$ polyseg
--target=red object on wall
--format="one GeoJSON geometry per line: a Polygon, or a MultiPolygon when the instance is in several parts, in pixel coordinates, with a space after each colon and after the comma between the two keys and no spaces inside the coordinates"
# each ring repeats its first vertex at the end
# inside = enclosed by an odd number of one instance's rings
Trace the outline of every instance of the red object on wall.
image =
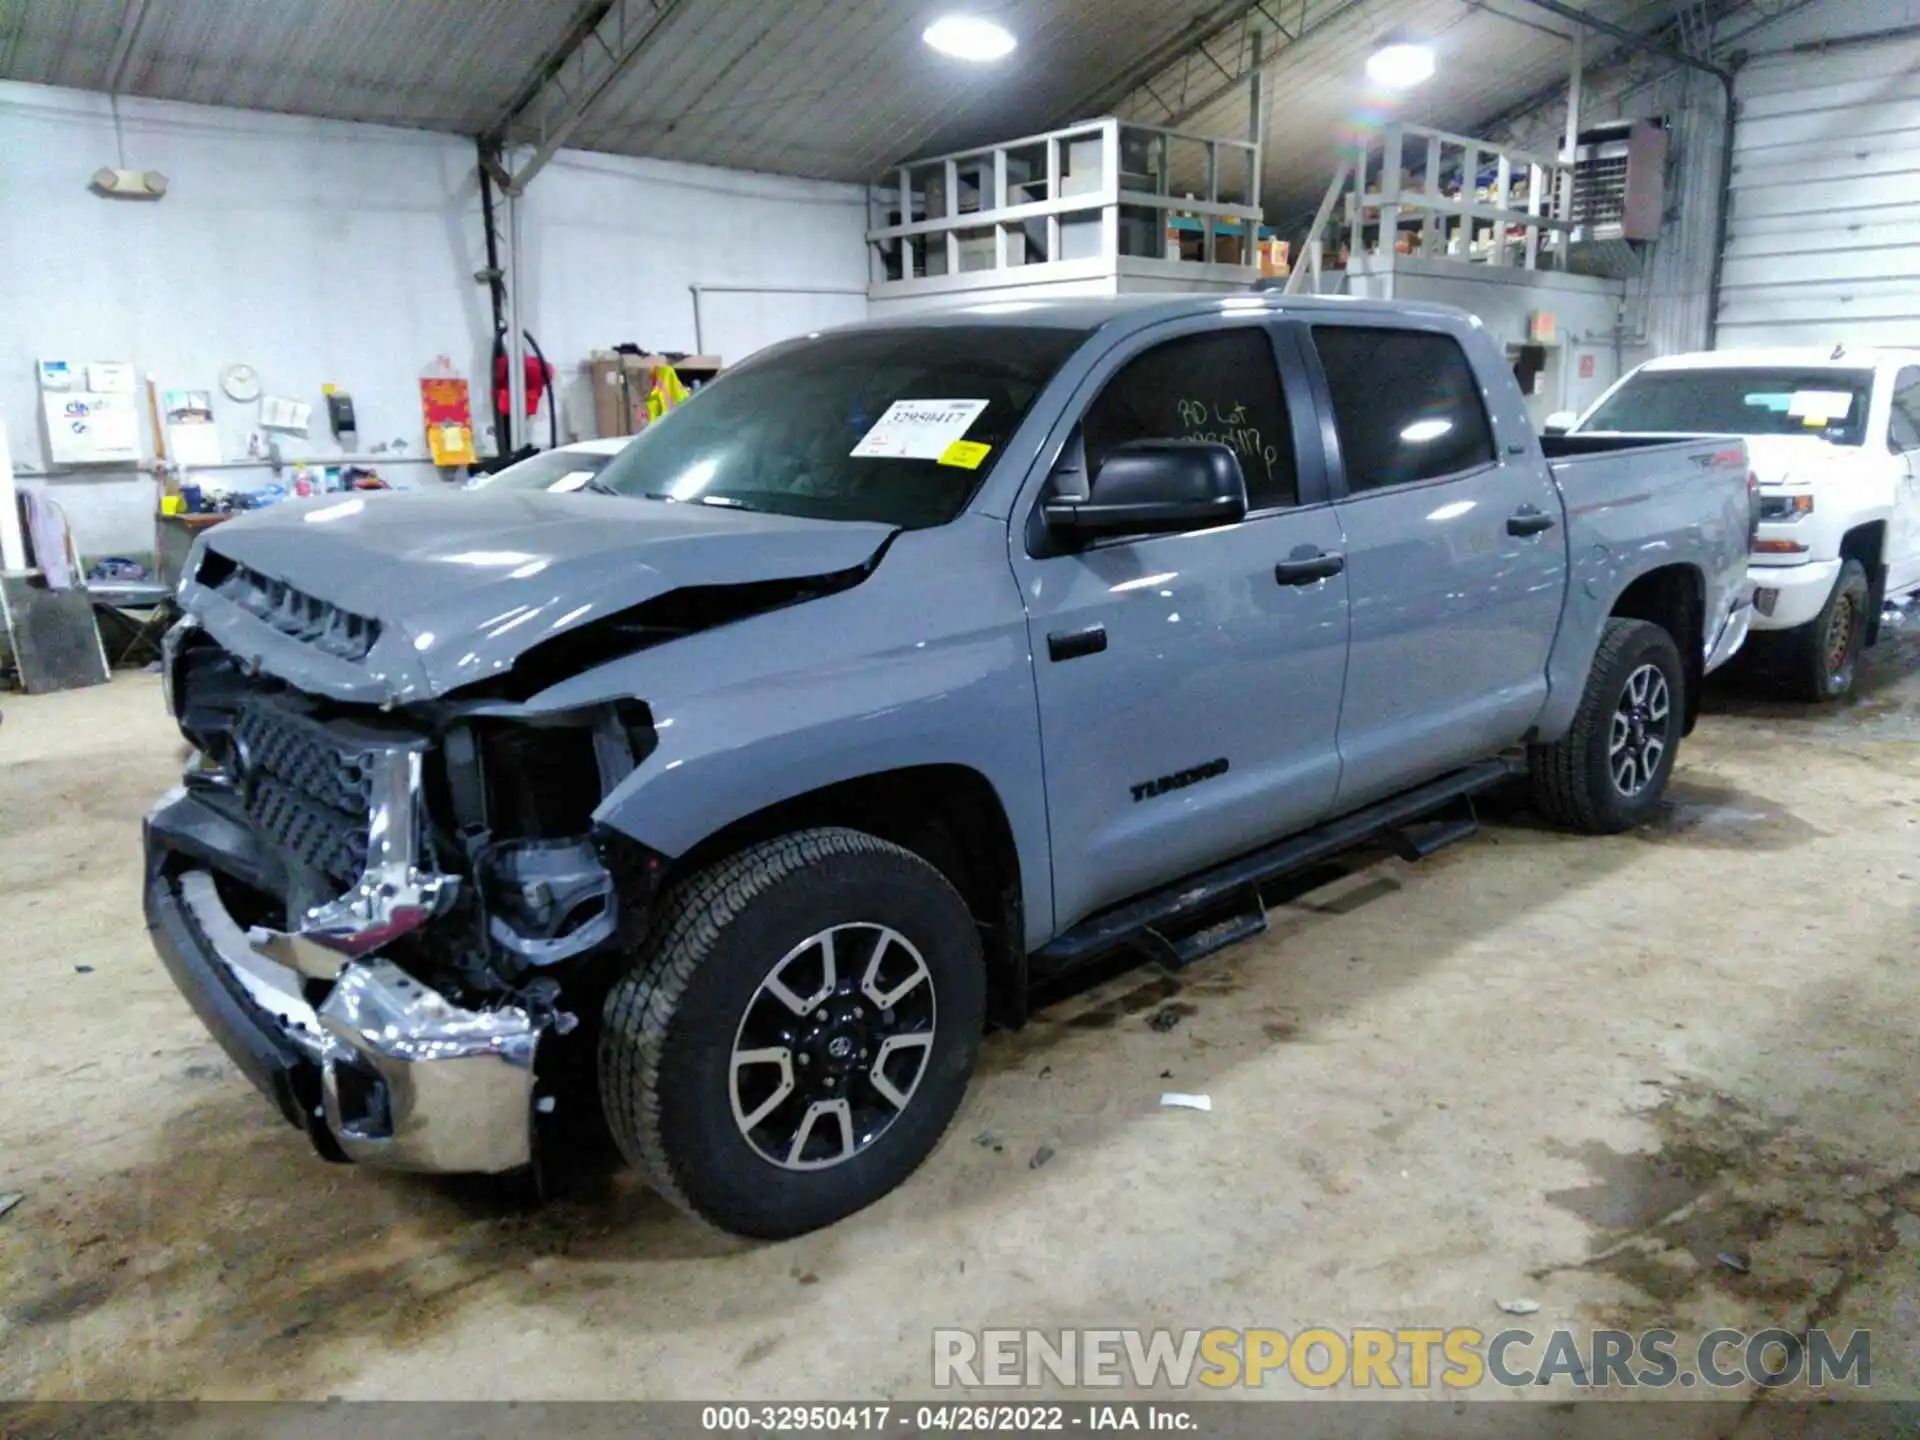
{"type": "MultiPolygon", "coordinates": [[[[525,414],[531,416],[537,413],[542,398],[553,377],[553,368],[533,354],[525,354],[523,360],[525,399],[525,414]]],[[[500,416],[506,416],[511,408],[509,362],[505,354],[495,356],[494,367],[494,412],[500,416]]]]}
{"type": "Polygon", "coordinates": [[[1584,379],[1593,379],[1596,373],[1596,358],[1592,355],[1582,355],[1579,361],[1579,378],[1584,379]]]}

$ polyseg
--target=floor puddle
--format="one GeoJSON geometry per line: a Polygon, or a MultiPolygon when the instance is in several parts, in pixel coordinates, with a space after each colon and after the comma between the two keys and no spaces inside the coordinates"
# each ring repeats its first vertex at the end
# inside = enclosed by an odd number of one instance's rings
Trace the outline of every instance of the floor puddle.
{"type": "Polygon", "coordinates": [[[1633,833],[1650,842],[1680,842],[1716,847],[1780,850],[1794,847],[1820,836],[1823,832],[1764,798],[1735,789],[1676,779],[1669,784],[1667,793],[1652,819],[1633,833]]]}

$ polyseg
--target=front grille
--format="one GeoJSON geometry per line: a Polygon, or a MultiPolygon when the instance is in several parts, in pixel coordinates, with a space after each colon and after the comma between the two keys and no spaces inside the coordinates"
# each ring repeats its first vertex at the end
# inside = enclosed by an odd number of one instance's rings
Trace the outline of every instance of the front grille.
{"type": "Polygon", "coordinates": [[[348,816],[312,803],[292,788],[266,777],[247,787],[246,812],[257,827],[285,851],[339,883],[344,888],[350,886],[364,873],[367,853],[367,835],[364,819],[356,825],[348,816]]]}
{"type": "Polygon", "coordinates": [[[381,626],[376,620],[353,613],[238,564],[210,554],[209,558],[218,568],[211,577],[207,572],[211,567],[204,563],[199,579],[220,594],[283,633],[339,658],[357,661],[365,658],[379,637],[381,626]]]}
{"type": "Polygon", "coordinates": [[[366,867],[371,790],[370,747],[347,741],[285,696],[249,695],[241,701],[232,731],[245,813],[262,835],[285,854],[332,879],[344,889],[358,880],[366,867]]]}

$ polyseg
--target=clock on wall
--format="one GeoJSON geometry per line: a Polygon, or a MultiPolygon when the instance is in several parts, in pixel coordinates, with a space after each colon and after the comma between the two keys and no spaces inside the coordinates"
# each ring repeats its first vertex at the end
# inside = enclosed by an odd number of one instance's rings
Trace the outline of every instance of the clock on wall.
{"type": "Polygon", "coordinates": [[[240,362],[225,366],[220,375],[221,388],[230,399],[243,403],[257,400],[261,393],[261,385],[257,372],[250,366],[240,362]]]}

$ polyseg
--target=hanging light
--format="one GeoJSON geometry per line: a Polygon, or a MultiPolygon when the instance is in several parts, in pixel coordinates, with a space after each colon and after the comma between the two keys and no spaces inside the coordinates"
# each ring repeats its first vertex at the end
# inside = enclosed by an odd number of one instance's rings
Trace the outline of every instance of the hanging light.
{"type": "Polygon", "coordinates": [[[1375,83],[1390,89],[1408,89],[1423,83],[1435,74],[1436,62],[1432,48],[1426,45],[1407,41],[1394,41],[1379,46],[1366,61],[1366,73],[1375,83]]]}
{"type": "Polygon", "coordinates": [[[1001,59],[1014,50],[1017,43],[1013,35],[1001,25],[981,17],[949,14],[936,20],[923,31],[922,40],[931,48],[951,57],[971,62],[984,63],[1001,59]]]}

